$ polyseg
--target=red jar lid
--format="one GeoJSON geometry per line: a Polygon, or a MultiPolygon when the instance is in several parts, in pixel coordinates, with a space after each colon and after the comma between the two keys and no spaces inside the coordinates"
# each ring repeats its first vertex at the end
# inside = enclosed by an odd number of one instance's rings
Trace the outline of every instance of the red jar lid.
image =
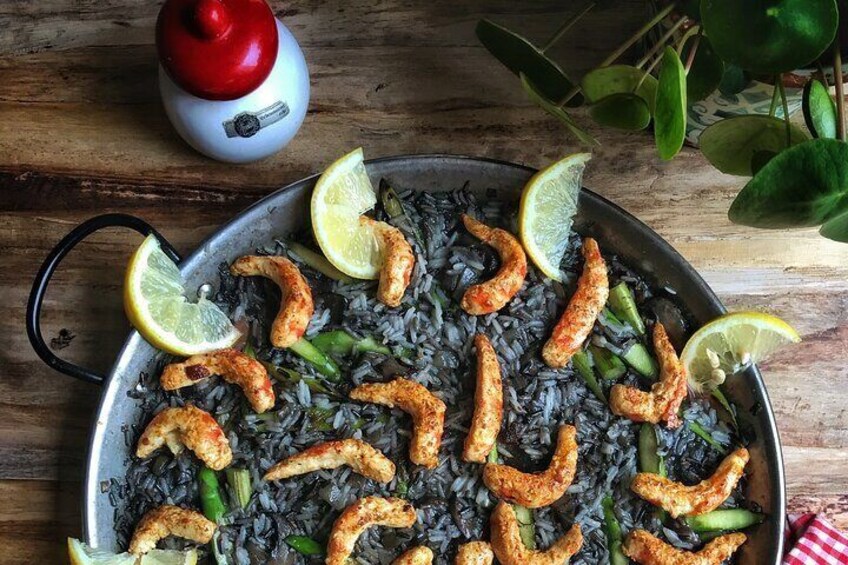
{"type": "Polygon", "coordinates": [[[266,0],[166,0],[159,14],[157,25],[157,46],[160,62],[173,81],[189,93],[205,99],[228,100],[242,97],[257,88],[268,76],[275,62],[278,48],[278,37],[275,18],[266,0]]]}

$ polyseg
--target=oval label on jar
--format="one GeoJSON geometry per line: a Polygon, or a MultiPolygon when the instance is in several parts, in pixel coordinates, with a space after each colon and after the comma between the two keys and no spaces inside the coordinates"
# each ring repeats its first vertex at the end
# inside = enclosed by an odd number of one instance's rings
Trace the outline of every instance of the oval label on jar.
{"type": "Polygon", "coordinates": [[[241,112],[235,116],[230,120],[223,122],[223,127],[228,138],[233,138],[237,137],[246,138],[252,137],[262,129],[279,121],[288,115],[290,110],[287,104],[282,101],[278,101],[273,104],[261,110],[254,112],[241,112]]]}

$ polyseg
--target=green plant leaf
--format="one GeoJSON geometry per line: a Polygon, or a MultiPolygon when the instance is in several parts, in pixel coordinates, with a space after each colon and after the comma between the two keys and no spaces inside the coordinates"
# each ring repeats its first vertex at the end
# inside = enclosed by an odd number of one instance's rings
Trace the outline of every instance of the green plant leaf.
{"type": "MultiPolygon", "coordinates": [[[[774,117],[759,115],[746,115],[727,118],[708,126],[700,136],[699,144],[702,152],[709,162],[720,171],[729,174],[743,176],[753,176],[757,169],[763,165],[767,156],[760,155],[755,166],[754,159],[758,152],[769,152],[772,156],[786,149],[786,126],[784,121],[774,117]]],[[[792,145],[803,142],[809,139],[805,132],[792,124],[790,128],[792,145]]]]}
{"type": "Polygon", "coordinates": [[[750,80],[746,73],[738,66],[724,62],[724,72],[718,88],[723,95],[732,96],[742,92],[747,86],[750,80]]]}
{"type": "Polygon", "coordinates": [[[835,241],[846,243],[848,243],[848,210],[828,220],[821,228],[820,233],[822,236],[835,241]]]}
{"type": "Polygon", "coordinates": [[[836,33],[838,18],[836,0],[703,0],[701,4],[701,21],[706,34],[711,38],[714,49],[723,60],[737,65],[751,72],[770,75],[794,70],[805,66],[816,60],[833,41],[836,33]]]}
{"type": "MultiPolygon", "coordinates": [[[[687,93],[687,99],[690,104],[704,99],[718,88],[724,75],[724,63],[714,51],[708,37],[702,36],[698,43],[697,51],[692,65],[686,77],[687,93]]],[[[682,60],[687,60],[694,41],[687,43],[682,55],[682,60]]]]}
{"type": "MultiPolygon", "coordinates": [[[[573,88],[573,84],[561,68],[528,40],[520,35],[487,19],[481,19],[476,26],[476,35],[486,49],[505,66],[516,75],[525,74],[546,99],[557,101],[565,97],[573,88]]],[[[580,106],[583,97],[578,95],[569,102],[568,106],[580,106]]]]}
{"type": "MultiPolygon", "coordinates": [[[[830,220],[848,208],[848,144],[837,140],[825,139],[815,139],[800,144],[783,151],[766,164],[748,183],[737,196],[729,210],[729,217],[733,222],[754,227],[771,228],[804,227],[819,225],[830,220]]],[[[833,233],[841,233],[832,227],[833,233]]]]}
{"type": "Polygon", "coordinates": [[[611,65],[594,69],[586,74],[581,81],[581,88],[587,101],[591,103],[596,103],[614,94],[627,93],[635,93],[645,101],[653,114],[657,87],[657,80],[643,70],[629,65],[611,65]]]}
{"type": "Polygon", "coordinates": [[[753,153],[751,160],[751,170],[754,175],[758,172],[779,153],[767,150],[758,150],[753,153]]]}
{"type": "Polygon", "coordinates": [[[589,145],[599,145],[597,140],[577,125],[565,110],[549,100],[539,91],[535,87],[523,73],[519,75],[524,89],[529,98],[548,113],[559,120],[583,143],[589,145]]]}
{"type": "Polygon", "coordinates": [[[651,114],[646,101],[634,93],[617,93],[609,96],[590,106],[590,115],[597,123],[603,126],[612,127],[629,131],[638,131],[644,129],[650,124],[651,114]]]}
{"type": "Polygon", "coordinates": [[[655,140],[660,158],[667,160],[672,159],[680,150],[685,139],[686,129],[686,77],[684,68],[676,51],[670,47],[666,47],[662,60],[658,83],[655,108],[655,140]]]}
{"type": "Polygon", "coordinates": [[[808,128],[814,137],[835,139],[837,135],[837,111],[835,102],[831,97],[826,87],[819,80],[811,79],[805,86],[803,93],[802,104],[805,121],[808,128]]]}

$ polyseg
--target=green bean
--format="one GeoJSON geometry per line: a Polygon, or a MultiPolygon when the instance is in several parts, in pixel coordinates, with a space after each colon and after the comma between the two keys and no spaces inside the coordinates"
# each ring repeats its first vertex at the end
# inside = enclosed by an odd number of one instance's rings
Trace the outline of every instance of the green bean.
{"type": "Polygon", "coordinates": [[[228,468],[225,472],[228,483],[234,494],[235,501],[241,509],[245,509],[249,503],[253,492],[253,489],[250,476],[250,472],[246,469],[228,468]]]}
{"type": "Polygon", "coordinates": [[[621,548],[622,544],[622,532],[620,524],[614,512],[614,505],[612,497],[608,495],[602,501],[602,505],[608,548],[610,565],[629,565],[629,560],[624,554],[621,548]]]}
{"type": "Polygon", "coordinates": [[[357,339],[344,330],[333,330],[335,331],[324,332],[314,337],[311,341],[312,344],[324,353],[331,355],[338,355],[342,356],[352,354],[356,354],[364,352],[372,352],[387,355],[391,355],[391,350],[386,346],[378,342],[372,337],[366,337],[361,339],[357,339]]]}
{"type": "Polygon", "coordinates": [[[634,295],[626,282],[621,282],[611,289],[609,296],[609,303],[612,310],[616,316],[628,324],[640,335],[645,335],[645,325],[638,311],[634,295]]]}
{"type": "Polygon", "coordinates": [[[302,245],[295,242],[286,242],[286,246],[300,258],[306,265],[332,279],[348,284],[354,282],[354,279],[343,273],[334,266],[322,255],[302,245]]]}
{"type": "Polygon", "coordinates": [[[216,523],[220,523],[226,511],[226,509],[220,491],[219,484],[216,473],[210,469],[205,467],[198,472],[199,488],[201,501],[201,505],[204,515],[210,520],[216,523]]]}
{"type": "Polygon", "coordinates": [[[572,358],[572,363],[585,382],[587,386],[596,396],[601,402],[606,403],[607,399],[595,376],[589,356],[583,351],[578,351],[572,358]]]}
{"type": "Polygon", "coordinates": [[[658,444],[655,426],[648,423],[643,423],[640,427],[639,433],[638,446],[639,467],[641,472],[658,474],[665,477],[665,467],[663,458],[658,452],[658,444]]]}
{"type": "Polygon", "coordinates": [[[306,536],[294,535],[290,535],[285,538],[285,542],[299,553],[308,556],[324,555],[324,547],[312,538],[306,536]]]}

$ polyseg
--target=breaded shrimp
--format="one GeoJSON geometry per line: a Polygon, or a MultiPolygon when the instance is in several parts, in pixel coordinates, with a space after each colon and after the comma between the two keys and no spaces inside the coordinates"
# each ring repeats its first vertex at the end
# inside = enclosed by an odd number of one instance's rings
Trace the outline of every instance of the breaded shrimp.
{"type": "Polygon", "coordinates": [[[602,256],[597,243],[594,239],[588,237],[584,239],[582,251],[585,260],[583,270],[577,282],[577,287],[566,308],[555,327],[550,338],[545,344],[542,351],[542,358],[548,366],[556,368],[565,367],[573,355],[581,349],[582,345],[591,333],[596,320],[606,304],[609,294],[609,283],[606,263],[602,256]]]}
{"type": "Polygon", "coordinates": [[[226,381],[240,386],[254,410],[260,413],[272,409],[275,403],[275,397],[271,381],[265,368],[260,362],[241,352],[234,349],[225,349],[210,353],[192,356],[180,363],[173,363],[166,366],[160,378],[160,382],[165,390],[173,390],[193,385],[214,375],[219,375],[226,381]]]}
{"type": "Polygon", "coordinates": [[[490,518],[491,534],[491,545],[496,556],[501,565],[563,565],[582,548],[583,538],[579,524],[574,524],[568,532],[545,551],[535,551],[526,547],[520,536],[519,523],[511,505],[502,501],[497,505],[490,518]]]}
{"type": "Polygon", "coordinates": [[[612,387],[610,394],[610,406],[613,413],[636,422],[647,422],[656,424],[664,420],[670,428],[678,427],[681,423],[678,414],[681,405],[687,394],[687,380],[686,373],[662,324],[658,322],[654,327],[653,341],[660,368],[659,381],[653,385],[649,393],[631,386],[617,384],[612,387]]]}
{"type": "Polygon", "coordinates": [[[694,486],[686,486],[653,473],[638,473],[631,484],[631,489],[640,497],[664,509],[673,517],[705,514],[717,508],[727,499],[742,476],[749,457],[747,449],[741,447],[729,455],[721,462],[713,475],[694,486]]]}
{"type": "Polygon", "coordinates": [[[445,403],[420,384],[398,376],[394,381],[387,383],[371,383],[358,386],[350,392],[350,398],[354,400],[379,404],[392,408],[397,407],[411,415],[413,422],[413,431],[410,447],[410,458],[413,463],[432,469],[438,465],[438,457],[443,433],[446,408],[445,403]]]}
{"type": "Polygon", "coordinates": [[[269,279],[279,286],[282,296],[279,312],[272,325],[270,339],[273,346],[277,348],[287,348],[300,339],[306,330],[314,310],[314,305],[311,290],[306,280],[302,275],[296,265],[286,258],[274,256],[243,256],[230,266],[230,271],[233,275],[250,276],[261,276],[269,279]]]}
{"type": "Polygon", "coordinates": [[[232,455],[228,439],[214,418],[208,413],[192,405],[181,407],[167,408],[158,413],[149,423],[139,439],[135,455],[140,458],[145,458],[161,447],[167,445],[171,452],[178,456],[186,446],[208,467],[214,470],[222,470],[230,464],[232,455]]]}
{"type": "Polygon", "coordinates": [[[477,352],[477,369],[475,399],[475,406],[469,431],[464,444],[463,460],[469,462],[484,463],[488,454],[492,451],[497,439],[501,426],[503,414],[503,401],[502,378],[499,364],[496,354],[488,337],[482,334],[476,334],[474,341],[477,352]]]}
{"type": "Polygon", "coordinates": [[[344,465],[350,466],[355,472],[380,483],[388,483],[393,479],[396,471],[395,464],[379,451],[363,441],[355,439],[345,439],[322,443],[309,448],[297,454],[280,461],[269,469],[263,479],[267,481],[286,479],[295,476],[323,469],[334,469],[344,465]]]}
{"type": "Polygon", "coordinates": [[[434,557],[433,551],[429,548],[424,546],[417,546],[407,551],[392,562],[392,565],[431,565],[433,561],[434,557]]]}
{"type": "Polygon", "coordinates": [[[412,248],[400,230],[384,222],[379,222],[365,216],[361,216],[360,221],[371,225],[381,242],[385,257],[384,262],[381,268],[377,296],[380,301],[388,306],[393,308],[400,305],[406,289],[409,285],[415,262],[415,259],[412,248]]]}
{"type": "Polygon", "coordinates": [[[344,565],[353,552],[357,540],[364,531],[372,526],[381,526],[397,528],[409,528],[413,526],[418,518],[415,508],[407,501],[397,498],[385,498],[370,496],[358,500],[347,507],[335,521],[328,542],[327,548],[326,565],[344,565]]]}
{"type": "Polygon", "coordinates": [[[137,556],[144,554],[154,549],[159,541],[171,535],[191,540],[200,544],[206,544],[210,542],[217,527],[215,523],[207,519],[199,512],[170,505],[163,505],[147,512],[142,518],[136,527],[129,545],[129,552],[137,556]]]}
{"type": "Polygon", "coordinates": [[[484,469],[483,480],[488,489],[499,499],[530,508],[538,508],[550,505],[562,497],[574,479],[578,454],[576,439],[576,429],[570,425],[562,425],[559,430],[556,449],[549,466],[544,472],[532,474],[522,472],[510,466],[488,462],[484,469]]]}
{"type": "Polygon", "coordinates": [[[622,546],[622,550],[626,556],[641,565],[720,565],[730,557],[747,539],[744,533],[736,533],[722,535],[710,541],[700,550],[696,552],[691,552],[678,549],[671,546],[644,530],[634,530],[627,537],[622,546]]]}
{"type": "Polygon", "coordinates": [[[490,544],[482,541],[474,541],[461,545],[455,559],[454,565],[492,565],[494,560],[494,554],[490,544]]]}
{"type": "Polygon", "coordinates": [[[526,255],[518,239],[508,232],[498,228],[492,228],[463,213],[462,220],[467,230],[473,235],[497,251],[501,260],[501,267],[492,279],[468,288],[461,301],[461,308],[469,314],[477,316],[496,312],[505,306],[521,288],[527,273],[526,255]]]}

